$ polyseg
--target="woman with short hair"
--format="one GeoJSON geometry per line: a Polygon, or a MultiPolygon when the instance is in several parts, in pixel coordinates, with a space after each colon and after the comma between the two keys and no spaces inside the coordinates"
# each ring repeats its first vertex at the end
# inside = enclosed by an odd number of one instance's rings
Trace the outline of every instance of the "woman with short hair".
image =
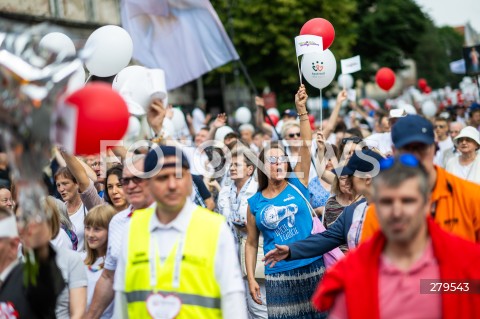
{"type": "Polygon", "coordinates": [[[447,163],[446,168],[447,171],[461,178],[475,183],[480,184],[480,157],[477,152],[480,148],[480,134],[478,130],[471,126],[467,126],[461,130],[460,134],[454,138],[454,142],[458,151],[460,152],[460,156],[451,158],[447,163]]]}

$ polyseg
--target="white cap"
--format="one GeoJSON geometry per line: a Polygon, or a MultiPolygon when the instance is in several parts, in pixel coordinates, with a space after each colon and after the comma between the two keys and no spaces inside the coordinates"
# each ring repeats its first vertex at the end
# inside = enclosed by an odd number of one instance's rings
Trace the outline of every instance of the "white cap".
{"type": "Polygon", "coordinates": [[[244,130],[248,130],[252,132],[253,134],[255,131],[255,130],[252,124],[249,124],[248,123],[240,125],[239,129],[239,133],[240,132],[244,130]]]}
{"type": "Polygon", "coordinates": [[[389,113],[389,118],[398,118],[405,117],[407,114],[405,110],[403,109],[391,109],[389,113]]]}

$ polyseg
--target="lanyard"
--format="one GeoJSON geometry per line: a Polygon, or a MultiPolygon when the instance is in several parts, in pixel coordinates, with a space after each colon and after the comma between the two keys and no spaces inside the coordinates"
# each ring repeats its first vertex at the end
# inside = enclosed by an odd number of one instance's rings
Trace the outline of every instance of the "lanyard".
{"type": "Polygon", "coordinates": [[[235,185],[233,182],[230,188],[230,207],[231,213],[236,217],[233,219],[241,219],[240,216],[240,212],[239,212],[242,199],[243,199],[244,195],[248,189],[250,183],[253,178],[253,176],[251,176],[242,188],[237,197],[236,191],[236,186],[234,191],[234,187],[235,185]]]}
{"type": "MultiPolygon", "coordinates": [[[[155,240],[155,236],[151,236],[150,255],[149,261],[150,267],[150,284],[153,291],[156,292],[157,280],[157,264],[160,259],[158,252],[157,240],[155,240]]],[[[180,268],[183,257],[184,234],[182,234],[179,238],[175,255],[174,266],[174,270],[172,286],[173,289],[178,289],[180,285],[180,268]]],[[[175,244],[174,246],[172,249],[175,249],[175,244]]],[[[168,259],[169,255],[165,258],[168,259]]]]}
{"type": "Polygon", "coordinates": [[[363,227],[363,223],[365,218],[365,214],[368,207],[368,205],[365,201],[365,206],[363,210],[362,214],[359,220],[358,227],[356,231],[355,240],[355,246],[358,246],[360,237],[361,236],[361,232],[363,227]]]}

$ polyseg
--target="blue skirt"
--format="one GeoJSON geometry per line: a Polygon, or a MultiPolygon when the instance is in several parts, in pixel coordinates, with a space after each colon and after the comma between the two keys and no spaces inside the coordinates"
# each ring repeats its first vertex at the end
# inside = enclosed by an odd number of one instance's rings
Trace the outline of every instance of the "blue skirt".
{"type": "Polygon", "coordinates": [[[266,275],[266,293],[268,316],[269,319],[321,319],[328,317],[326,313],[318,313],[312,306],[311,299],[321,278],[325,270],[323,258],[320,258],[312,263],[303,267],[283,272],[266,275]]]}

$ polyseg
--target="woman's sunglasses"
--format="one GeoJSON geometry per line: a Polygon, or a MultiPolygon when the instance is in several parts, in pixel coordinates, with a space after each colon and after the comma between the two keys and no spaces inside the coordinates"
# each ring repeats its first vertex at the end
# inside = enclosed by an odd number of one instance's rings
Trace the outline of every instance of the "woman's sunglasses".
{"type": "Polygon", "coordinates": [[[282,163],[286,163],[288,160],[288,156],[284,155],[282,156],[268,156],[267,159],[270,164],[282,163]]]}

